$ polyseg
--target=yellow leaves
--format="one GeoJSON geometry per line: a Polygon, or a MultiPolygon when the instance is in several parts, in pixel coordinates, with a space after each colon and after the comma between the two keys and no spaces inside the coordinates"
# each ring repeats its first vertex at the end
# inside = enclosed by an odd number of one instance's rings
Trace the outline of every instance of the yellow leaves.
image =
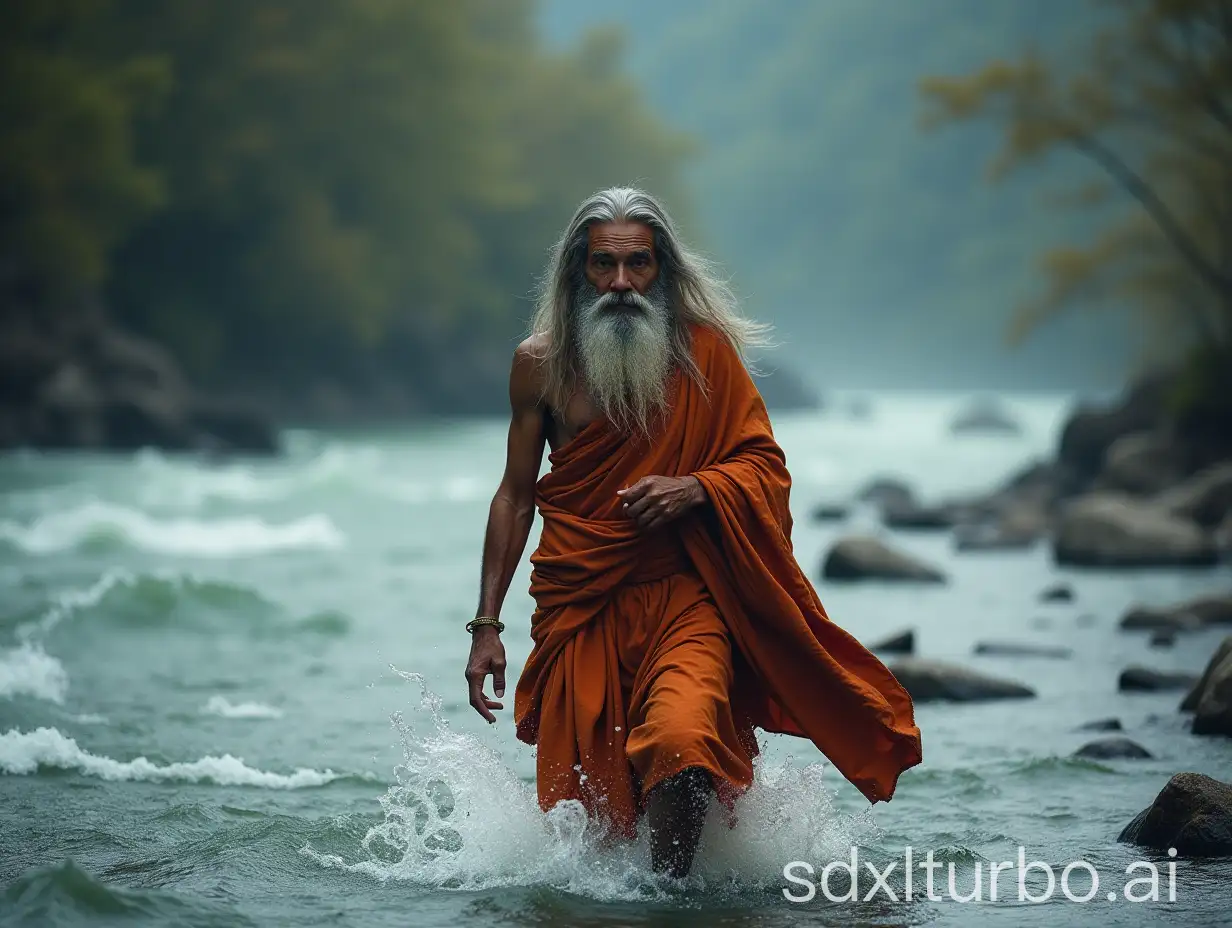
{"type": "MultiPolygon", "coordinates": [[[[1115,301],[1175,322],[1176,332],[1193,330],[1192,319],[1216,306],[1232,315],[1232,267],[1214,257],[1232,255],[1232,13],[1228,0],[1113,0],[1119,15],[1095,38],[1077,68],[1065,67],[1065,82],[1056,80],[1061,71],[1029,52],[1015,66],[997,61],[967,77],[929,79],[921,84],[931,125],[962,119],[994,119],[1002,128],[1002,146],[990,161],[989,174],[996,180],[1023,162],[1068,144],[1106,170],[1112,188],[1123,191],[1129,212],[1112,215],[1103,234],[1089,245],[1060,247],[1044,254],[1039,262],[1045,285],[1041,297],[1020,309],[1011,324],[1010,339],[1018,341],[1059,312],[1074,306],[1095,307],[1115,301]]],[[[1060,202],[1066,209],[1107,209],[1109,183],[1075,193],[1060,202]]]]}

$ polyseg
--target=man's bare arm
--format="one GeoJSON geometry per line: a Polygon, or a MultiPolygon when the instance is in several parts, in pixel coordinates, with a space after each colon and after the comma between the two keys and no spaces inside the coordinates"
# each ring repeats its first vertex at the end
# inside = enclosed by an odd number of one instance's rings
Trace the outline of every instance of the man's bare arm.
{"type": "MultiPolygon", "coordinates": [[[[546,439],[536,363],[532,351],[533,345],[526,341],[515,352],[510,378],[511,421],[508,434],[505,472],[491,503],[484,541],[478,615],[498,616],[516,568],[524,552],[534,516],[534,494],[546,439]]],[[[487,698],[483,691],[484,680],[491,673],[496,697],[504,696],[505,654],[495,626],[478,626],[474,633],[466,673],[472,706],[489,722],[496,721],[490,710],[503,708],[501,703],[487,698]]]]}

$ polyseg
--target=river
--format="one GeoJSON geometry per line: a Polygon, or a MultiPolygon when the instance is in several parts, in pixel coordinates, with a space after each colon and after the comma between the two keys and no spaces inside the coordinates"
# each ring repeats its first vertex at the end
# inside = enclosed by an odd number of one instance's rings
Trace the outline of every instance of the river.
{"type": "MultiPolygon", "coordinates": [[[[1181,694],[1118,694],[1115,677],[1128,664],[1199,671],[1220,639],[1216,631],[1193,633],[1165,651],[1115,627],[1124,609],[1229,587],[1230,569],[1109,573],[1056,569],[1045,546],[1023,552],[955,554],[946,535],[899,534],[892,541],[946,568],[952,581],[938,588],[842,587],[820,581],[820,557],[837,533],[875,526],[870,512],[855,511],[848,525],[812,523],[809,509],[883,474],[904,477],[927,499],[986,489],[1053,448],[1066,397],[1005,397],[1025,428],[1019,437],[951,437],[945,425],[962,403],[958,395],[873,394],[867,419],[834,411],[780,413],[773,420],[794,478],[795,550],[833,619],[865,642],[912,625],[923,655],[953,660],[1032,685],[1036,699],[977,705],[919,705],[925,763],[903,775],[895,801],[871,808],[807,742],[767,737],[754,788],[741,802],[735,829],[709,819],[695,875],[685,889],[664,886],[648,872],[646,845],[600,850],[574,808],[540,813],[534,799],[532,750],[514,740],[508,707],[490,728],[466,705],[464,622],[474,614],[484,518],[503,463],[504,423],[477,419],[381,432],[288,432],[284,459],[212,462],[150,453],[110,456],[15,453],[0,458],[0,919],[4,925],[616,925],[1227,924],[1230,862],[1178,860],[1116,843],[1117,833],[1179,769],[1230,779],[1232,740],[1192,737],[1176,707],[1181,694]],[[860,868],[893,866],[885,891],[855,902],[805,896],[805,887],[784,877],[849,859],[855,847],[860,868]],[[1075,727],[1113,715],[1155,758],[1092,763],[1070,756],[1090,736],[1075,727]],[[1002,874],[998,901],[988,900],[987,863],[1017,858],[1051,865],[1059,882],[1045,902],[1022,901],[1014,875],[1002,874]],[[1072,660],[971,656],[973,642],[990,637],[1072,647],[1072,660]],[[1122,891],[1136,862],[1160,873],[1158,900],[1130,901],[1122,891]],[[918,866],[911,900],[902,879],[907,850],[939,862],[931,901],[918,866]],[[1060,578],[1075,586],[1075,603],[1041,605],[1037,592],[1060,578]],[[975,902],[955,902],[945,881],[952,863],[957,896],[972,890],[978,864],[985,884],[975,902]],[[1080,903],[1061,894],[1060,871],[1073,861],[1068,885],[1080,903]]],[[[528,652],[529,565],[523,560],[504,608],[511,682],[528,652]]],[[[1038,866],[1023,884],[1040,899],[1048,881],[1038,866]]]]}

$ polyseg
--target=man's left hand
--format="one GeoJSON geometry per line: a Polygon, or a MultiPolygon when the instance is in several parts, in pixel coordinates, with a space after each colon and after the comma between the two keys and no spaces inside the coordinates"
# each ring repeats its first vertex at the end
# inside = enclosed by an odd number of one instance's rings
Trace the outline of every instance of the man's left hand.
{"type": "Polygon", "coordinates": [[[675,519],[689,510],[705,502],[706,494],[699,480],[693,476],[678,477],[646,476],[616,493],[623,501],[622,511],[637,522],[640,529],[647,530],[654,529],[675,519]]]}

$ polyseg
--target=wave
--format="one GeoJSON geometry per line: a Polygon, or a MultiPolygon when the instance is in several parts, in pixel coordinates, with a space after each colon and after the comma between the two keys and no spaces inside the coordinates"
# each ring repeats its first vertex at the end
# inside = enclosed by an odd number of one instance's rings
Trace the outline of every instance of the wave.
{"type": "MultiPolygon", "coordinates": [[[[394,771],[394,782],[380,799],[385,819],[368,830],[352,854],[328,853],[306,843],[300,851],[323,867],[366,875],[379,881],[400,880],[426,888],[470,891],[509,886],[546,886],[602,900],[644,901],[665,897],[672,889],[649,868],[649,849],[645,833],[635,843],[608,844],[577,802],[563,801],[545,813],[539,807],[533,784],[523,781],[492,746],[474,736],[452,732],[441,714],[441,698],[427,689],[420,675],[394,672],[420,687],[421,701],[408,717],[396,712],[392,719],[402,741],[404,760],[394,771]]],[[[730,829],[717,806],[706,821],[691,883],[716,892],[736,891],[736,887],[781,887],[784,862],[803,859],[818,864],[849,858],[851,847],[876,833],[870,811],[847,816],[836,809],[824,764],[796,767],[790,760],[780,765],[759,761],[755,784],[736,806],[737,825],[730,829]]]]}
{"type": "Polygon", "coordinates": [[[476,476],[456,475],[440,481],[390,480],[389,473],[399,471],[384,450],[373,446],[331,445],[310,458],[272,464],[248,462],[214,466],[190,460],[170,459],[155,451],[142,452],[137,459],[144,481],[138,501],[145,507],[195,511],[214,501],[248,503],[277,502],[322,489],[353,491],[406,504],[470,502],[481,498],[492,489],[476,476]]]}
{"type": "Polygon", "coordinates": [[[326,515],[316,514],[283,524],[271,524],[255,517],[236,517],[207,521],[191,519],[158,520],[139,510],[109,503],[95,501],[70,509],[43,515],[27,526],[9,521],[0,522],[0,539],[29,554],[42,555],[89,547],[124,545],[153,553],[214,558],[249,556],[292,550],[316,549],[335,550],[345,546],[345,538],[326,515]]]}
{"type": "Polygon", "coordinates": [[[203,714],[215,715],[226,719],[277,719],[283,716],[283,710],[269,705],[257,702],[248,702],[233,704],[220,694],[211,697],[201,710],[203,714]]]}
{"type": "Polygon", "coordinates": [[[161,890],[127,888],[103,881],[79,868],[71,859],[58,864],[27,871],[5,889],[6,925],[25,925],[78,924],[80,919],[111,922],[118,918],[169,924],[209,924],[250,925],[250,920],[210,900],[199,898],[188,898],[161,890]]]}
{"type": "Polygon", "coordinates": [[[21,695],[26,695],[63,705],[69,683],[68,674],[60,661],[48,654],[39,645],[24,643],[16,648],[0,650],[0,698],[10,698],[21,695]]]}
{"type": "Polygon", "coordinates": [[[288,775],[252,768],[233,755],[207,756],[195,761],[158,764],[142,756],[130,761],[119,761],[109,757],[90,753],[55,728],[41,727],[28,733],[13,729],[0,736],[0,773],[11,775],[33,775],[44,769],[71,771],[109,781],[127,781],[209,783],[224,786],[248,786],[268,789],[287,790],[317,787],[342,779],[355,779],[356,775],[300,767],[288,775]]]}

